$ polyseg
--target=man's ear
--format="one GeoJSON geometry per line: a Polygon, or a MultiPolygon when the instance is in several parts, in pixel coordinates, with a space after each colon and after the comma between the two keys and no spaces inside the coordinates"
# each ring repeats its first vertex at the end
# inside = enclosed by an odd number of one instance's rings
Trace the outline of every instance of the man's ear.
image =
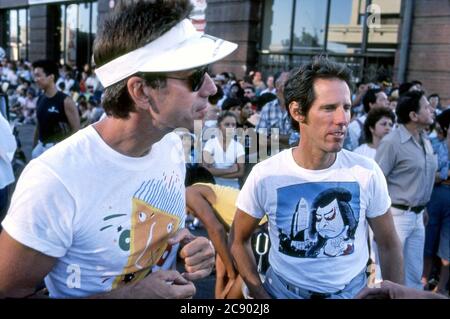
{"type": "Polygon", "coordinates": [[[145,91],[144,91],[146,87],[145,82],[142,78],[135,76],[134,76],[127,80],[127,89],[130,97],[136,106],[136,107],[141,108],[147,109],[148,107],[149,98],[145,91]]]}
{"type": "Polygon", "coordinates": [[[417,113],[413,111],[409,112],[409,117],[412,122],[416,122],[417,120],[417,113]]]}
{"type": "Polygon", "coordinates": [[[292,118],[298,122],[300,125],[300,123],[304,123],[306,118],[305,116],[301,114],[300,106],[298,102],[296,101],[292,101],[289,105],[289,112],[292,118]]]}

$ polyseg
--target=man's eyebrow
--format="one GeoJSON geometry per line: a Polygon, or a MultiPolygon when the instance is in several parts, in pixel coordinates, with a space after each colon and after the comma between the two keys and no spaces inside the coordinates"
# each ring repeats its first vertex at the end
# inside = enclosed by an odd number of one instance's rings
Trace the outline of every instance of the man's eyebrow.
{"type": "MultiPolygon", "coordinates": [[[[336,102],[338,103],[329,103],[320,105],[320,108],[325,108],[332,107],[336,108],[342,103],[336,102]]],[[[343,102],[343,106],[351,106],[351,103],[346,103],[348,102],[344,103],[343,102]]]]}

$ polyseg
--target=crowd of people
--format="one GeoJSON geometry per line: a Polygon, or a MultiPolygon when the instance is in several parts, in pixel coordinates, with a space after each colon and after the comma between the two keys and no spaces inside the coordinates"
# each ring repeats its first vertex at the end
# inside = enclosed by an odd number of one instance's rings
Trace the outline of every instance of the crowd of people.
{"type": "Polygon", "coordinates": [[[0,296],[31,296],[43,279],[51,297],[186,298],[196,294],[192,281],[209,275],[215,265],[217,298],[242,298],[245,286],[252,298],[339,298],[372,297],[378,294],[416,298],[448,295],[450,211],[449,129],[450,107],[443,106],[437,93],[428,91],[419,80],[396,85],[385,80],[353,85],[350,69],[321,57],[299,67],[266,75],[252,69],[241,80],[229,71],[214,75],[205,67],[233,52],[237,46],[225,40],[216,48],[209,37],[197,37],[186,17],[190,7],[185,0],[175,4],[137,2],[123,6],[126,13],[140,21],[149,21],[137,35],[132,24],[118,14],[108,17],[94,47],[95,72],[87,64],[81,69],[46,60],[32,62],[3,60],[0,65],[1,89],[8,106],[0,119],[0,214],[4,230],[0,237],[0,296]],[[10,128],[22,125],[35,125],[34,148],[29,163],[20,177],[13,175],[11,164],[17,141],[10,128]],[[270,236],[269,267],[256,267],[253,234],[262,230],[270,236]],[[210,239],[193,236],[185,226],[188,212],[191,216],[190,230],[203,225],[210,239]],[[181,274],[172,270],[177,253],[183,260],[187,271],[181,274]],[[184,59],[190,44],[205,54],[184,59]],[[167,51],[158,51],[152,45],[155,40],[167,41],[167,51]],[[17,263],[24,274],[11,274],[10,264],[17,263]],[[383,291],[365,290],[380,283],[383,291]],[[174,151],[183,161],[171,161],[174,151]],[[97,251],[96,256],[87,258],[86,253],[97,251]],[[111,51],[112,40],[120,49],[111,51]],[[8,189],[15,187],[11,202],[8,189]],[[110,264],[96,263],[110,259],[110,264]]]}

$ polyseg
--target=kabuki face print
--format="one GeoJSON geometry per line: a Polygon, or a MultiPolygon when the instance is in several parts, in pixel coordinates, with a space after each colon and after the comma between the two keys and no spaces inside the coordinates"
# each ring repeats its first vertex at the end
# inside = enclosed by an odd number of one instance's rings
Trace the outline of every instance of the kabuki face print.
{"type": "Polygon", "coordinates": [[[304,258],[311,258],[334,257],[352,254],[354,250],[355,233],[358,226],[360,210],[359,185],[354,182],[324,182],[320,183],[308,183],[283,187],[277,191],[278,195],[276,218],[279,234],[279,252],[293,257],[304,258]]]}
{"type": "Polygon", "coordinates": [[[332,202],[324,207],[319,207],[316,211],[316,227],[318,234],[325,238],[334,238],[341,234],[345,227],[338,204],[337,199],[334,199],[332,202]]]}

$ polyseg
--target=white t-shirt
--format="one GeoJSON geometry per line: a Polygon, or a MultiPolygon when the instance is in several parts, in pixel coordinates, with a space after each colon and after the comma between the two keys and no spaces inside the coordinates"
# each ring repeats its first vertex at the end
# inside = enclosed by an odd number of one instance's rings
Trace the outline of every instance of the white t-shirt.
{"type": "Polygon", "coordinates": [[[82,297],[106,292],[143,278],[150,272],[161,268],[168,269],[174,266],[178,245],[172,247],[167,245],[168,236],[185,226],[185,190],[184,185],[185,167],[180,138],[176,134],[170,133],[153,146],[150,153],[143,157],[137,158],[125,156],[111,149],[102,139],[93,127],[89,126],[52,148],[27,166],[20,178],[8,213],[2,225],[15,240],[44,254],[57,258],[57,263],[45,279],[51,297],[82,297]]]}
{"type": "Polygon", "coordinates": [[[296,286],[319,292],[335,292],[341,290],[356,276],[365,269],[368,258],[367,235],[367,224],[366,217],[373,218],[384,214],[391,204],[384,175],[376,163],[369,159],[345,150],[340,151],[334,164],[326,170],[306,170],[295,163],[292,153],[292,149],[288,149],[256,165],[248,177],[237,199],[237,208],[260,220],[267,213],[269,221],[269,236],[272,244],[269,255],[269,262],[276,274],[296,286]]]}
{"type": "MultiPolygon", "coordinates": [[[[220,169],[224,169],[229,168],[236,163],[238,158],[245,155],[245,151],[243,145],[235,140],[231,140],[225,152],[224,151],[217,137],[214,137],[206,142],[203,150],[211,154],[214,160],[214,167],[220,169]]],[[[239,188],[238,178],[229,178],[215,177],[216,183],[220,185],[229,186],[235,188],[239,188]]]]}
{"type": "Polygon", "coordinates": [[[14,156],[17,147],[16,140],[12,132],[11,127],[8,121],[7,121],[0,112],[0,189],[2,189],[14,182],[15,178],[11,162],[14,156]]]}
{"type": "Polygon", "coordinates": [[[356,148],[353,152],[369,158],[374,159],[375,159],[376,151],[376,149],[371,147],[366,143],[364,143],[356,148]]]}
{"type": "Polygon", "coordinates": [[[203,150],[211,154],[214,160],[214,167],[221,169],[230,168],[233,164],[237,163],[238,158],[245,155],[245,150],[241,143],[238,142],[233,139],[230,142],[225,152],[224,151],[217,137],[214,137],[206,142],[203,150]]]}

